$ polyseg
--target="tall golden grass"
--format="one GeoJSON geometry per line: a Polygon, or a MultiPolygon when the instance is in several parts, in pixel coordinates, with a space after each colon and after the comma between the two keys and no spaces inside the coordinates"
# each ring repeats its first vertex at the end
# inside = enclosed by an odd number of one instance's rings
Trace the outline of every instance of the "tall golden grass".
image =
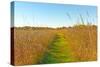
{"type": "Polygon", "coordinates": [[[13,43],[14,47],[14,64],[17,65],[21,65],[34,64],[38,64],[43,56],[45,55],[43,54],[47,51],[48,45],[50,45],[51,42],[56,34],[56,33],[60,33],[63,34],[66,40],[71,51],[72,58],[73,57],[74,57],[76,62],[81,61],[92,61],[97,60],[97,26],[93,25],[86,25],[80,26],[82,25],[79,25],[71,27],[67,27],[52,29],[54,28],[44,28],[40,27],[42,28],[34,27],[36,28],[32,27],[15,27],[11,29],[11,31],[13,30],[15,31],[11,33],[14,33],[14,45],[13,43]]]}

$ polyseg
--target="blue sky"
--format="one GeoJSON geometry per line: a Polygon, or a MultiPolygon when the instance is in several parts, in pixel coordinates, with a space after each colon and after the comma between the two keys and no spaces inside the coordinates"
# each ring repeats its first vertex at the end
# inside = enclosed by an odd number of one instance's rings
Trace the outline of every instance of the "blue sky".
{"type": "Polygon", "coordinates": [[[15,26],[37,26],[42,27],[40,26],[45,27],[57,27],[68,26],[72,26],[78,23],[78,22],[82,22],[81,21],[79,16],[82,15],[84,22],[85,23],[87,23],[87,20],[93,24],[97,24],[97,7],[95,6],[88,6],[76,5],[62,4],[44,3],[24,2],[14,2],[14,22],[15,26]]]}

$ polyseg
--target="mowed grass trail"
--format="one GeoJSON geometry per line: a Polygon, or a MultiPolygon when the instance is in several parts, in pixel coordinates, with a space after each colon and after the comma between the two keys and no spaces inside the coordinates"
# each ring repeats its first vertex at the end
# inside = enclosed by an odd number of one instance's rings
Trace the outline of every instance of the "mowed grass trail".
{"type": "Polygon", "coordinates": [[[57,33],[54,38],[53,40],[48,47],[48,48],[43,58],[40,63],[46,64],[51,63],[61,63],[70,62],[74,60],[71,55],[70,47],[68,46],[71,45],[67,43],[66,39],[65,39],[63,34],[59,33],[57,33]]]}

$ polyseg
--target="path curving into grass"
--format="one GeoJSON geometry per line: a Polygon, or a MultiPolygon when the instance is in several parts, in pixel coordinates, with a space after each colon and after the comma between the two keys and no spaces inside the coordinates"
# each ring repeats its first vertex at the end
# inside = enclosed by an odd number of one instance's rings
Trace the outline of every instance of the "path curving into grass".
{"type": "Polygon", "coordinates": [[[53,40],[48,47],[48,49],[44,55],[40,63],[45,64],[55,63],[59,63],[72,62],[73,60],[72,55],[71,57],[71,53],[68,42],[66,40],[64,37],[64,35],[60,33],[57,33],[54,38],[53,40]]]}

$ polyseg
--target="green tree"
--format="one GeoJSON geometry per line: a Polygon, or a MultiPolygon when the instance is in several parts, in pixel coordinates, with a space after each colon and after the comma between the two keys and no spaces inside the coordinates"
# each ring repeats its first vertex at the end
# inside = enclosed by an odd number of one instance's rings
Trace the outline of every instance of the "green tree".
{"type": "Polygon", "coordinates": [[[55,35],[54,39],[50,44],[47,51],[42,59],[40,63],[46,63],[44,64],[53,63],[60,63],[69,62],[73,61],[73,60],[70,53],[71,52],[69,46],[67,45],[69,45],[64,37],[64,35],[62,34],[59,34],[55,35]]]}

